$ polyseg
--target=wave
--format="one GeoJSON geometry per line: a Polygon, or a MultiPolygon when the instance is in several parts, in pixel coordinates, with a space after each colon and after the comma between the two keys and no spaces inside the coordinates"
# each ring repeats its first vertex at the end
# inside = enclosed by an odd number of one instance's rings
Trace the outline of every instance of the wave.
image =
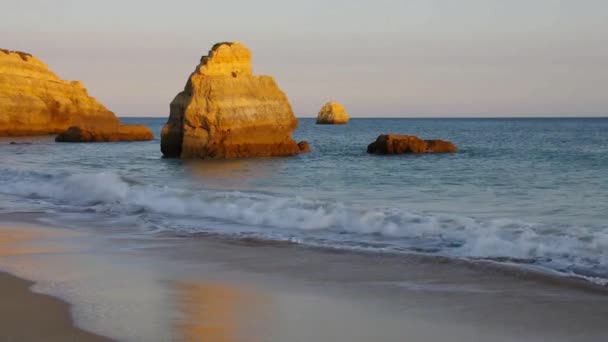
{"type": "Polygon", "coordinates": [[[559,226],[496,218],[492,219],[475,218],[452,215],[410,212],[395,208],[361,208],[343,203],[249,192],[194,190],[187,187],[146,185],[111,172],[87,174],[63,174],[51,175],[37,172],[3,169],[0,178],[0,193],[34,201],[49,208],[66,206],[73,210],[120,215],[142,215],[152,231],[174,231],[179,233],[222,232],[248,234],[337,247],[350,247],[412,252],[473,259],[484,259],[514,263],[538,265],[563,274],[582,277],[597,283],[608,284],[608,229],[604,227],[576,226],[559,226]]]}

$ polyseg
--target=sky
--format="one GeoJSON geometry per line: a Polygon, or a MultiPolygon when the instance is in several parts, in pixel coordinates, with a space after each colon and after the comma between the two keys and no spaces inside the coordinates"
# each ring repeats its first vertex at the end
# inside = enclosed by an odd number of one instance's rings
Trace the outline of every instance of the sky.
{"type": "Polygon", "coordinates": [[[254,73],[272,75],[290,100],[297,117],[314,117],[327,100],[342,102],[352,117],[431,117],[608,116],[608,1],[602,0],[307,0],[225,0],[221,1],[189,0],[108,0],[100,1],[78,0],[0,0],[0,48],[30,52],[43,60],[63,79],[82,81],[91,94],[119,116],[169,116],[169,102],[183,88],[190,73],[215,42],[238,40],[252,49],[254,73]]]}

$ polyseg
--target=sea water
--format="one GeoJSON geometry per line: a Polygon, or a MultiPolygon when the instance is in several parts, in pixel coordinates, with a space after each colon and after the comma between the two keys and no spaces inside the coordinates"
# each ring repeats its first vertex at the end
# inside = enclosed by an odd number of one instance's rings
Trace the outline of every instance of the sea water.
{"type": "Polygon", "coordinates": [[[92,225],[148,235],[171,234],[194,237],[204,233],[239,238],[282,240],[305,245],[388,253],[413,253],[473,260],[488,260],[530,267],[566,276],[580,277],[599,284],[608,284],[608,119],[353,119],[346,125],[316,125],[313,119],[301,119],[294,138],[311,142],[312,153],[291,157],[213,161],[163,159],[160,150],[160,131],[165,118],[123,118],[123,122],[149,125],[157,140],[145,142],[78,144],[55,143],[51,137],[3,138],[0,142],[0,214],[40,212],[55,224],[75,228],[92,225]],[[366,154],[366,146],[382,133],[413,134],[423,138],[451,140],[460,148],[457,154],[379,156],[366,154]]]}

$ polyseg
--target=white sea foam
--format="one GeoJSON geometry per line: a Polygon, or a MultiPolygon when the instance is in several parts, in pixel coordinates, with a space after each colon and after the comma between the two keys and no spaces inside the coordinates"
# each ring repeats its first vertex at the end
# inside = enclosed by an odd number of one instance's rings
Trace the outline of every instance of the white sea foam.
{"type": "Polygon", "coordinates": [[[315,237],[322,237],[325,244],[377,242],[396,249],[431,253],[449,256],[488,259],[505,259],[518,262],[535,263],[561,272],[600,279],[608,277],[608,231],[604,228],[577,226],[564,227],[558,230],[542,225],[508,219],[479,219],[450,215],[409,212],[394,208],[360,208],[341,203],[255,193],[210,191],[132,184],[114,173],[105,172],[93,174],[61,175],[52,176],[38,173],[4,170],[0,180],[0,193],[44,201],[48,206],[67,205],[75,209],[111,213],[116,215],[146,212],[156,224],[165,230],[176,230],[187,233],[213,230],[212,221],[223,227],[229,226],[243,233],[256,233],[262,236],[280,236],[299,241],[314,241],[315,237]],[[179,225],[172,225],[175,220],[183,223],[179,225]]]}

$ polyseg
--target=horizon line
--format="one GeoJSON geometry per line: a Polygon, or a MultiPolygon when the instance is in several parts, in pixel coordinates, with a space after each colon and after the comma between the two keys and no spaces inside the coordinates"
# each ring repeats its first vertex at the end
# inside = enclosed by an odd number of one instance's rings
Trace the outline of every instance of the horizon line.
{"type": "MultiPolygon", "coordinates": [[[[608,114],[603,116],[448,116],[450,117],[442,116],[414,116],[392,117],[350,117],[351,121],[353,119],[608,119],[608,114]]],[[[169,118],[169,116],[116,116],[119,118],[125,118],[132,119],[139,118],[154,119],[169,118]]],[[[296,116],[297,119],[315,119],[315,116],[306,116],[298,117],[296,116]]]]}

